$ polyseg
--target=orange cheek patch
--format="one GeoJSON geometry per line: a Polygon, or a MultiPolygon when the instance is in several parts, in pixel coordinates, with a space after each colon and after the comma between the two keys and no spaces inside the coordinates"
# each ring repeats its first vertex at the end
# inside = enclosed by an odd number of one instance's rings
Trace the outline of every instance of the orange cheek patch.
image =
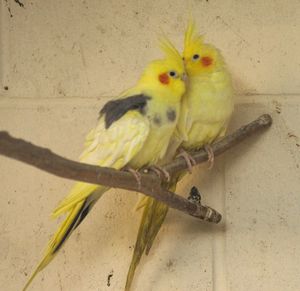
{"type": "Polygon", "coordinates": [[[201,57],[201,61],[202,65],[206,67],[212,64],[213,60],[213,59],[207,56],[202,58],[201,57]]]}
{"type": "Polygon", "coordinates": [[[159,81],[163,84],[169,84],[169,81],[170,83],[169,77],[167,73],[162,73],[164,74],[160,74],[159,77],[159,81]]]}

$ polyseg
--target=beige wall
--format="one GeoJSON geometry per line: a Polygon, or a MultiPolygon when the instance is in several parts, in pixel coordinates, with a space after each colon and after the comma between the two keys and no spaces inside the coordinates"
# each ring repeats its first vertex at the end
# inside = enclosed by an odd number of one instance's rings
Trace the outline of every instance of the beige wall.
{"type": "MultiPolygon", "coordinates": [[[[300,215],[300,138],[300,81],[300,2],[296,0],[286,1],[239,1],[235,0],[181,1],[177,0],[143,1],[23,1],[26,7],[22,8],[15,2],[3,0],[1,6],[0,49],[0,130],[5,129],[15,136],[27,139],[75,160],[80,152],[85,134],[95,124],[99,108],[107,100],[133,84],[147,61],[160,56],[156,35],[162,29],[178,47],[182,49],[182,38],[189,14],[192,10],[198,25],[208,41],[217,45],[222,51],[232,73],[237,93],[237,105],[231,128],[232,130],[264,113],[270,113],[274,119],[273,127],[266,133],[248,140],[219,159],[212,171],[208,172],[205,166],[186,180],[179,191],[182,195],[193,184],[200,186],[206,203],[220,210],[225,217],[221,226],[207,225],[175,211],[171,211],[149,257],[144,259],[137,274],[133,290],[214,290],[219,291],[298,290],[300,282],[300,228],[298,223],[300,215]]],[[[137,196],[121,191],[111,191],[101,201],[50,266],[41,273],[33,283],[31,290],[122,290],[138,225],[137,213],[131,211],[137,196]],[[107,277],[112,271],[111,286],[107,287],[107,277]]],[[[12,160],[0,156],[0,290],[20,290],[41,255],[45,245],[58,224],[48,218],[51,211],[67,192],[72,182],[57,178],[12,160]]]]}

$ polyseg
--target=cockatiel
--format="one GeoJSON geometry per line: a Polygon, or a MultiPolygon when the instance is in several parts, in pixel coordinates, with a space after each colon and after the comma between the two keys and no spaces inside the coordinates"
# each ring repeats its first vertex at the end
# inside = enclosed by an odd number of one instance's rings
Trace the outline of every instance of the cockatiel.
{"type": "MultiPolygon", "coordinates": [[[[165,54],[165,59],[152,61],[146,68],[135,86],[123,93],[120,97],[105,104],[101,110],[97,126],[87,135],[84,150],[80,158],[80,162],[118,169],[129,167],[136,170],[142,167],[153,165],[165,155],[171,137],[176,127],[179,115],[181,98],[185,91],[184,74],[184,66],[181,56],[174,47],[165,43],[162,47],[165,54]]],[[[56,217],[62,214],[67,214],[66,218],[57,231],[50,242],[43,258],[25,286],[24,291],[29,286],[36,274],[48,265],[71,234],[80,224],[97,201],[108,188],[102,186],[80,182],[77,182],[69,194],[54,211],[52,216],[56,217]]]]}
{"type": "MultiPolygon", "coordinates": [[[[184,150],[182,154],[187,160],[188,164],[193,164],[193,159],[192,161],[185,151],[195,150],[205,147],[208,152],[209,160],[213,163],[213,154],[209,146],[213,142],[225,134],[234,106],[231,79],[219,50],[212,45],[204,43],[202,37],[195,30],[194,21],[190,21],[186,30],[185,35],[183,57],[188,78],[187,90],[182,99],[181,111],[178,123],[177,128],[170,142],[165,161],[168,161],[174,157],[175,153],[184,150]]],[[[156,200],[146,196],[140,206],[144,208],[133,256],[130,267],[128,272],[125,290],[129,290],[132,282],[135,270],[144,252],[148,254],[155,238],[168,212],[168,206],[156,200]]],[[[184,172],[173,178],[170,188],[171,191],[175,191],[177,182],[186,173],[184,172]]]]}

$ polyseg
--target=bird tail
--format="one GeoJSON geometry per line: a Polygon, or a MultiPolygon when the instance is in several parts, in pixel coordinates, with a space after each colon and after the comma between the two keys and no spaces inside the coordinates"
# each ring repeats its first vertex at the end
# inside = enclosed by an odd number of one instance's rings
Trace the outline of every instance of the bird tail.
{"type": "MultiPolygon", "coordinates": [[[[167,205],[150,197],[148,197],[143,200],[143,204],[142,204],[144,208],[142,216],[134,250],[131,262],[127,276],[125,291],[129,291],[134,277],[135,271],[139,263],[144,252],[148,255],[154,241],[164,221],[169,209],[167,205]]],[[[176,187],[176,183],[174,183],[168,190],[174,191],[176,187]]]]}
{"type": "Polygon", "coordinates": [[[84,200],[92,194],[90,193],[99,192],[103,193],[103,189],[108,189],[106,188],[98,186],[100,185],[86,183],[82,182],[77,182],[73,187],[70,192],[59,204],[54,210],[52,213],[52,217],[55,218],[69,211],[74,208],[77,204],[84,200]]]}
{"type": "Polygon", "coordinates": [[[84,219],[90,211],[93,206],[102,195],[105,191],[105,188],[98,186],[98,189],[94,190],[88,197],[82,200],[73,206],[73,208],[68,210],[67,216],[63,223],[60,226],[57,231],[53,236],[48,245],[43,258],[36,268],[23,289],[25,291],[29,286],[37,274],[45,268],[52,260],[72,233],[80,224],[84,219]]]}

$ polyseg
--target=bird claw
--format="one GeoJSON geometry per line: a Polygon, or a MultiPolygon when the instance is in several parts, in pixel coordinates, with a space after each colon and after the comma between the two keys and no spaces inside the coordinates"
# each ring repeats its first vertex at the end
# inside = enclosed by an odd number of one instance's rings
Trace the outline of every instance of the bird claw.
{"type": "Polygon", "coordinates": [[[214,162],[214,153],[212,148],[211,145],[207,144],[203,146],[205,147],[204,148],[208,155],[208,159],[209,165],[208,169],[211,170],[213,168],[214,162]]]}
{"type": "Polygon", "coordinates": [[[170,182],[171,178],[169,173],[164,169],[162,167],[155,165],[157,166],[150,166],[148,169],[153,171],[159,178],[163,178],[160,176],[163,175],[165,180],[167,181],[165,182],[170,182]]]}
{"type": "Polygon", "coordinates": [[[141,175],[138,171],[134,169],[129,167],[125,167],[125,169],[123,170],[130,172],[134,177],[135,178],[138,185],[139,190],[141,187],[141,175]]]}
{"type": "Polygon", "coordinates": [[[196,162],[194,158],[187,152],[183,149],[180,149],[180,153],[179,153],[178,157],[183,157],[186,162],[188,169],[188,170],[191,175],[192,171],[192,167],[196,165],[196,162]]]}

